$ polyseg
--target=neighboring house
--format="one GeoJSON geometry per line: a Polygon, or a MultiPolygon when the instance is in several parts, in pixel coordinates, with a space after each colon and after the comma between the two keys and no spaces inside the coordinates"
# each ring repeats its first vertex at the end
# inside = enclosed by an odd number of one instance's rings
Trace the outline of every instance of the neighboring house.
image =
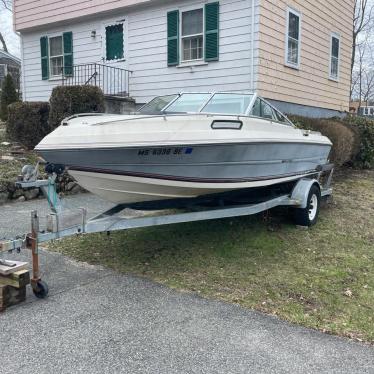
{"type": "Polygon", "coordinates": [[[374,106],[360,106],[362,107],[358,108],[357,113],[359,115],[367,117],[374,117],[374,106]]]}
{"type": "Polygon", "coordinates": [[[358,100],[350,102],[350,113],[355,114],[362,116],[369,117],[374,117],[374,106],[372,101],[359,101],[358,100]]]}
{"type": "Polygon", "coordinates": [[[241,91],[256,90],[284,111],[312,116],[333,116],[349,110],[350,72],[354,0],[222,0],[218,1],[196,0],[167,1],[151,0],[93,0],[89,1],[63,0],[56,2],[51,0],[28,2],[14,0],[14,14],[15,30],[20,32],[22,40],[23,92],[25,100],[48,100],[53,87],[62,84],[95,84],[101,86],[106,94],[129,95],[141,104],[156,96],[182,91],[241,91]],[[127,69],[133,72],[128,76],[127,69]]]}
{"type": "Polygon", "coordinates": [[[10,74],[12,77],[16,87],[19,91],[20,85],[21,63],[20,59],[2,50],[0,50],[0,90],[4,79],[7,74],[10,74]]]}

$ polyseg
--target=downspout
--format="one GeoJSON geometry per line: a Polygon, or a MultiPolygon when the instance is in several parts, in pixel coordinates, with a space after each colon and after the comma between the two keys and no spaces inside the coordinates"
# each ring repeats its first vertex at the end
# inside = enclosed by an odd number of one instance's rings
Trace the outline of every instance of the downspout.
{"type": "Polygon", "coordinates": [[[22,97],[23,101],[26,101],[26,91],[25,89],[26,85],[25,81],[24,56],[24,47],[23,38],[22,34],[19,34],[20,39],[21,57],[21,85],[20,85],[22,92],[22,97]]]}
{"type": "Polygon", "coordinates": [[[253,92],[255,88],[254,85],[254,50],[255,30],[255,1],[258,1],[256,0],[249,0],[252,2],[251,13],[251,55],[250,59],[251,63],[250,74],[250,85],[252,91],[253,89],[253,92]]]}

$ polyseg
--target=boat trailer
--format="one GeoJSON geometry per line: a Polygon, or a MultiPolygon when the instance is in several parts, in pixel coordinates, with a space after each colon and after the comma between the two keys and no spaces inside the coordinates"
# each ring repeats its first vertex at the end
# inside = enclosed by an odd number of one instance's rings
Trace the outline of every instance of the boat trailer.
{"type": "MultiPolygon", "coordinates": [[[[118,215],[126,208],[122,205],[118,205],[88,220],[86,209],[80,208],[70,211],[64,207],[64,200],[59,197],[56,191],[56,175],[51,176],[46,180],[39,180],[36,172],[33,177],[24,178],[16,183],[17,186],[25,189],[30,188],[40,188],[49,204],[51,212],[47,216],[46,227],[42,231],[40,227],[40,219],[37,211],[31,211],[31,231],[19,239],[14,239],[0,241],[0,252],[19,252],[23,249],[31,249],[32,257],[32,271],[31,284],[34,294],[39,298],[45,298],[48,294],[48,285],[42,280],[39,265],[39,244],[76,235],[107,232],[162,225],[254,215],[279,206],[287,206],[295,208],[301,213],[302,220],[295,223],[309,227],[317,217],[310,214],[318,215],[317,206],[313,206],[313,199],[310,195],[312,191],[318,191],[319,199],[333,195],[331,186],[334,164],[327,164],[320,167],[312,178],[301,178],[295,185],[291,193],[273,197],[258,203],[224,206],[209,208],[205,207],[199,210],[187,211],[168,213],[164,211],[156,215],[147,215],[139,217],[122,217],[118,215]],[[311,224],[306,223],[305,219],[311,224]]],[[[0,263],[12,267],[12,261],[0,259],[0,263]]]]}

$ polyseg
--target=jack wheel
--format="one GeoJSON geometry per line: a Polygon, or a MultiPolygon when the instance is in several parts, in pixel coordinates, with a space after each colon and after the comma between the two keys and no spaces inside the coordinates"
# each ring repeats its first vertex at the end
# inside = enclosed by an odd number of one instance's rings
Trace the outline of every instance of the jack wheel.
{"type": "Polygon", "coordinates": [[[321,196],[320,189],[314,184],[310,189],[308,196],[306,208],[298,208],[294,209],[294,220],[297,225],[309,227],[315,225],[318,219],[320,207],[321,200],[321,196]]]}
{"type": "Polygon", "coordinates": [[[47,297],[49,290],[47,283],[41,280],[38,280],[35,285],[34,284],[32,288],[35,296],[40,299],[43,299],[47,297]]]}

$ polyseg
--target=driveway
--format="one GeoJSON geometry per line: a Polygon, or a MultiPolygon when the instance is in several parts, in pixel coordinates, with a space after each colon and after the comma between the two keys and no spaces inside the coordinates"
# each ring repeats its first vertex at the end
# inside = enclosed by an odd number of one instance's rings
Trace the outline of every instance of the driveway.
{"type": "MultiPolygon", "coordinates": [[[[0,316],[0,373],[168,373],[374,373],[374,348],[296,326],[262,314],[233,305],[204,299],[192,294],[179,293],[148,280],[126,275],[121,275],[103,268],[76,262],[59,254],[41,251],[43,277],[50,285],[50,297],[45,300],[37,300],[30,292],[26,303],[9,309],[0,316]]],[[[24,226],[21,232],[27,231],[30,209],[44,210],[44,201],[11,204],[0,208],[0,218],[1,236],[9,236],[24,226]]],[[[88,207],[91,213],[108,206],[87,195],[74,197],[68,201],[88,207]]],[[[29,259],[30,254],[26,251],[19,255],[11,255],[6,258],[29,259]]]]}

